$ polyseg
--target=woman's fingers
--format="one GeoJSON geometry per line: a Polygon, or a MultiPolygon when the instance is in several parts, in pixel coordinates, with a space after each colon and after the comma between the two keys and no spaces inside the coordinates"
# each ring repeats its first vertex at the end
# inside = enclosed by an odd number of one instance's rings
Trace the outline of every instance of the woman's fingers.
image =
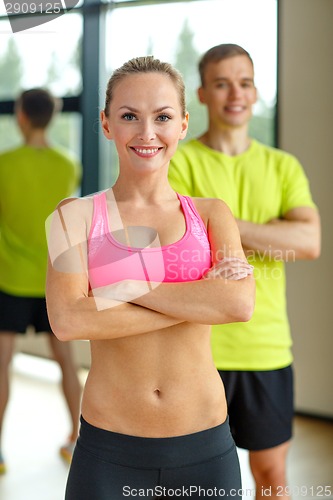
{"type": "Polygon", "coordinates": [[[253,266],[248,263],[248,262],[243,260],[236,257],[225,257],[220,261],[215,264],[203,277],[205,279],[214,279],[221,278],[233,280],[236,280],[245,278],[253,273],[253,266]]]}

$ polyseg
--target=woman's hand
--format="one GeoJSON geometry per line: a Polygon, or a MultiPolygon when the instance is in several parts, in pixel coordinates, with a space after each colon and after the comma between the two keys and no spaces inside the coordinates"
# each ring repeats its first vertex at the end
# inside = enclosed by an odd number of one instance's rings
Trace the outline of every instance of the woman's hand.
{"type": "Polygon", "coordinates": [[[243,279],[253,274],[253,266],[246,261],[242,259],[235,257],[225,257],[219,261],[208,270],[201,279],[216,279],[221,278],[231,280],[238,280],[243,279]]]}

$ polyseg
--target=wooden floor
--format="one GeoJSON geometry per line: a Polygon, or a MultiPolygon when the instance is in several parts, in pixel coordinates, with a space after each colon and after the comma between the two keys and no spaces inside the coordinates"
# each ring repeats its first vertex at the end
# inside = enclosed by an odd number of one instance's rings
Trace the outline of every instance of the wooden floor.
{"type": "MultiPolygon", "coordinates": [[[[59,448],[66,440],[69,429],[69,422],[59,385],[60,375],[57,365],[52,362],[16,353],[13,364],[13,377],[11,397],[6,416],[2,448],[5,456],[8,470],[4,476],[0,476],[0,500],[63,500],[68,467],[59,456],[59,448]]],[[[333,500],[333,422],[296,416],[294,428],[295,435],[289,457],[289,481],[294,500],[333,500]]],[[[249,470],[246,451],[239,450],[243,480],[244,500],[253,498],[253,481],[249,470]]],[[[83,371],[79,373],[83,383],[87,373],[83,371]]]]}

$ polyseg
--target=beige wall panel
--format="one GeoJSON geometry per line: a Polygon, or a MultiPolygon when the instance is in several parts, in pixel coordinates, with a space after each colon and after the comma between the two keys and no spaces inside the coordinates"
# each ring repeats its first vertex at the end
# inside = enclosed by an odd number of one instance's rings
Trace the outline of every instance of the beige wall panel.
{"type": "Polygon", "coordinates": [[[297,156],[300,160],[310,180],[312,192],[321,214],[323,228],[322,245],[322,254],[319,260],[311,262],[299,262],[287,265],[289,312],[294,340],[296,405],[299,411],[326,416],[333,417],[333,330],[332,326],[333,300],[332,286],[333,270],[332,262],[333,250],[333,95],[333,0],[280,0],[280,55],[279,78],[279,146],[297,156]]]}

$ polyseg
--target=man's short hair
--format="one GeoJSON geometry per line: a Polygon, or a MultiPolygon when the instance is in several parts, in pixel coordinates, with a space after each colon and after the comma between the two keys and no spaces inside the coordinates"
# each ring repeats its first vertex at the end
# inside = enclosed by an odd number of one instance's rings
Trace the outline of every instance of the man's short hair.
{"type": "Polygon", "coordinates": [[[54,97],[48,90],[40,88],[34,88],[29,90],[23,91],[16,101],[16,106],[22,110],[34,128],[39,128],[43,129],[47,127],[51,120],[55,112],[61,108],[61,100],[54,97]]]}
{"type": "Polygon", "coordinates": [[[249,53],[245,49],[238,45],[228,43],[230,44],[221,44],[213,47],[208,50],[201,58],[199,62],[199,72],[201,81],[201,85],[204,86],[204,76],[207,65],[211,63],[217,63],[222,60],[240,55],[248,57],[253,66],[253,61],[249,53]]]}

